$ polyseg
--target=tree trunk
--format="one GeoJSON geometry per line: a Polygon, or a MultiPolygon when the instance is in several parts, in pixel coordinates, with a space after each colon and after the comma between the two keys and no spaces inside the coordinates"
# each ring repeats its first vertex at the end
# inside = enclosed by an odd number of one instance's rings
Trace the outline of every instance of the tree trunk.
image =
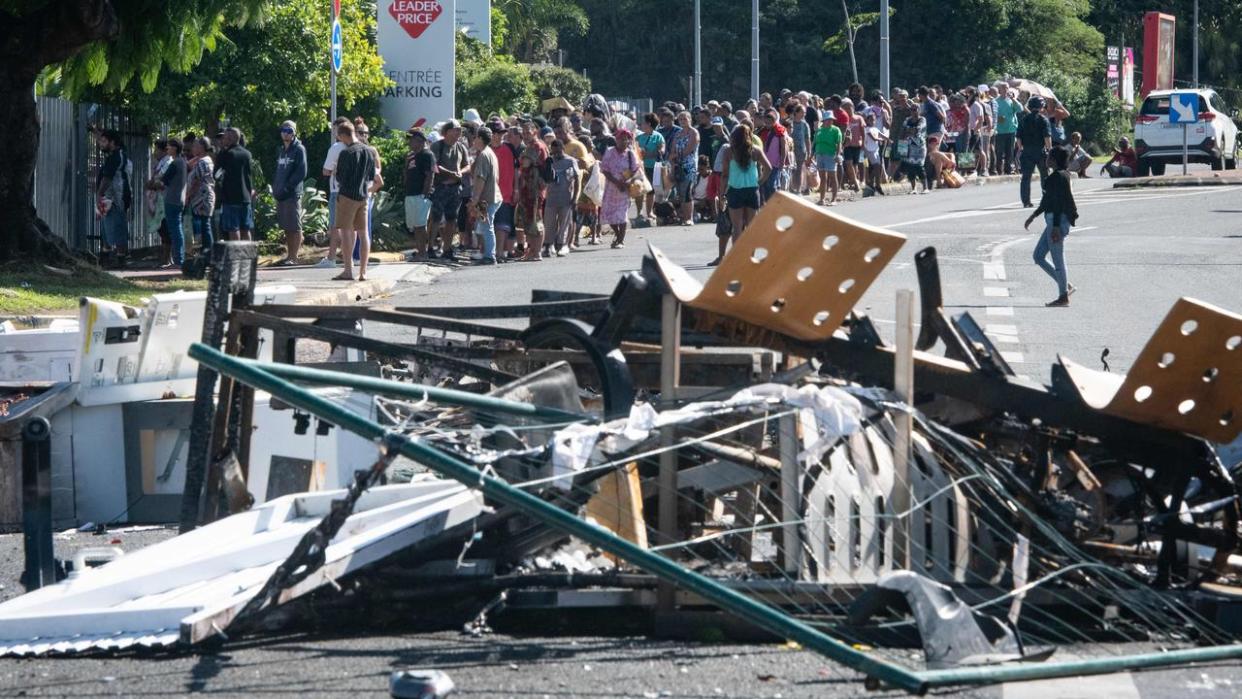
{"type": "Polygon", "coordinates": [[[851,19],[846,0],[842,0],[842,4],[845,20],[845,29],[854,84],[858,82],[858,72],[854,46],[856,32],[851,23],[851,19]]]}
{"type": "Polygon", "coordinates": [[[6,105],[6,123],[11,130],[6,136],[0,139],[0,162],[5,164],[0,170],[0,262],[22,257],[39,255],[42,251],[42,236],[36,222],[33,200],[33,177],[38,148],[40,128],[34,96],[34,85],[37,73],[21,67],[12,67],[0,72],[0,104],[6,105]]]}
{"type": "Polygon", "coordinates": [[[61,63],[92,42],[113,37],[119,32],[119,21],[110,0],[56,0],[28,13],[0,11],[0,62],[4,67],[0,72],[0,105],[5,105],[5,125],[9,130],[0,142],[0,263],[23,257],[39,257],[58,261],[69,254],[67,248],[36,215],[33,200],[33,180],[38,151],[40,125],[34,94],[35,80],[45,66],[61,63]]]}

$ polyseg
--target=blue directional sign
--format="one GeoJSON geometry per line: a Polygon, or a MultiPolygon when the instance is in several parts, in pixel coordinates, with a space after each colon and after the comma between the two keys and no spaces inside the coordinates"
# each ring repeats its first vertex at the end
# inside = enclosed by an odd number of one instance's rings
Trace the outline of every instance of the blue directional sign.
{"type": "Polygon", "coordinates": [[[338,73],[341,71],[343,60],[343,41],[341,25],[339,19],[334,19],[331,30],[331,58],[333,70],[338,73]]]}
{"type": "Polygon", "coordinates": [[[1178,92],[1170,94],[1169,119],[1169,124],[1191,124],[1198,123],[1200,108],[1198,92],[1178,92]]]}

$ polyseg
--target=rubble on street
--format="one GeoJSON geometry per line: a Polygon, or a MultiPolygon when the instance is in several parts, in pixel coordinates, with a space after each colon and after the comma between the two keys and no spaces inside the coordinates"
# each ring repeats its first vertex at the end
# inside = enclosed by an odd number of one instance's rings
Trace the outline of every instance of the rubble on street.
{"type": "MultiPolygon", "coordinates": [[[[522,306],[407,308],[290,305],[287,289],[256,289],[252,245],[218,243],[207,290],[193,301],[160,298],[145,310],[86,303],[62,375],[5,379],[0,386],[0,436],[16,435],[35,420],[107,421],[127,437],[102,490],[66,497],[58,483],[91,481],[45,436],[33,435],[6,458],[26,467],[21,509],[27,541],[27,594],[0,604],[0,655],[19,656],[197,648],[270,633],[330,611],[403,616],[480,633],[505,614],[565,615],[607,609],[657,619],[665,630],[730,619],[775,640],[791,641],[865,675],[869,684],[920,693],[940,687],[1083,675],[1242,657],[1239,462],[1234,444],[1242,431],[1242,316],[1186,297],[1175,303],[1125,376],[1060,358],[1046,385],[1017,376],[969,313],[945,313],[935,250],[903,251],[904,237],[778,194],[704,283],[655,248],[605,296],[539,290],[522,306]],[[51,558],[51,529],[110,521],[178,522],[182,535],[126,555],[96,552],[69,565],[51,558]],[[898,255],[913,255],[919,293],[899,292],[895,344],[885,343],[857,301],[898,255]],[[385,342],[363,334],[363,323],[399,324],[414,333],[410,343],[385,342]],[[299,363],[299,344],[328,345],[329,362],[299,363]],[[1116,643],[1149,643],[1163,651],[1119,656],[1116,643]]],[[[447,674],[414,669],[392,675],[393,695],[452,691],[447,674]]]]}

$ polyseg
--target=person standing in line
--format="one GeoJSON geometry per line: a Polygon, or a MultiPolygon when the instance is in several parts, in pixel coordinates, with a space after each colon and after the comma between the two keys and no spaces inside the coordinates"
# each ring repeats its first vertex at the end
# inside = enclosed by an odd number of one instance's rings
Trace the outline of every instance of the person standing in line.
{"type": "Polygon", "coordinates": [[[277,221],[285,236],[287,251],[285,259],[277,263],[278,267],[297,265],[298,255],[303,239],[302,230],[302,196],[307,170],[306,150],[296,135],[296,124],[289,119],[280,124],[281,145],[278,150],[272,186],[273,197],[276,202],[277,221]]]}
{"type": "Polygon", "coordinates": [[[568,254],[567,245],[571,242],[571,230],[575,205],[581,190],[581,179],[576,159],[566,156],[563,142],[554,138],[550,148],[550,162],[551,178],[548,185],[545,203],[545,218],[547,234],[552,242],[555,256],[562,257],[568,254]]]}
{"type": "Polygon", "coordinates": [[[431,204],[431,194],[434,177],[435,159],[426,146],[426,135],[416,127],[411,127],[407,132],[407,140],[409,147],[404,174],[404,209],[406,226],[413,239],[413,260],[425,260],[430,242],[427,231],[427,226],[431,204]]]}
{"type": "Polygon", "coordinates": [[[129,244],[129,208],[132,204],[132,185],[133,167],[119,133],[110,129],[97,133],[97,143],[100,150],[108,154],[96,178],[97,213],[101,221],[100,233],[104,243],[113,257],[112,262],[116,267],[126,267],[129,244]]]}
{"type": "Polygon", "coordinates": [[[913,111],[907,118],[903,130],[905,147],[899,174],[904,173],[907,178],[911,188],[911,195],[916,193],[915,186],[916,182],[921,182],[922,186],[921,194],[926,194],[929,189],[929,181],[926,164],[928,151],[925,120],[918,111],[913,111]]]}
{"type": "Polygon", "coordinates": [[[812,131],[806,119],[806,107],[799,103],[794,106],[790,125],[789,134],[793,144],[793,163],[792,180],[790,184],[790,191],[802,195],[810,194],[806,184],[805,170],[811,147],[812,131]]]}
{"type": "Polygon", "coordinates": [[[349,122],[347,118],[342,116],[337,118],[333,124],[333,142],[326,155],[322,170],[322,175],[329,178],[329,226],[328,250],[325,258],[315,265],[319,267],[334,268],[337,264],[336,259],[337,253],[340,249],[341,235],[341,230],[336,221],[336,207],[338,199],[339,186],[335,172],[338,158],[345,146],[340,137],[339,128],[341,124],[349,122]]]}
{"type": "Polygon", "coordinates": [[[192,139],[191,152],[193,159],[187,164],[188,170],[187,200],[191,215],[192,230],[199,243],[199,254],[210,257],[213,244],[212,216],[215,206],[216,195],[213,176],[213,163],[210,153],[210,141],[203,136],[192,139]]]}
{"type": "Polygon", "coordinates": [[[172,247],[168,229],[164,222],[165,212],[163,203],[161,179],[172,160],[168,153],[168,138],[158,138],[154,143],[148,165],[149,178],[146,183],[144,194],[145,227],[147,235],[157,234],[160,240],[160,254],[158,268],[167,270],[173,266],[172,247]]]}
{"type": "Polygon", "coordinates": [[[841,127],[845,141],[843,151],[844,165],[842,174],[844,179],[842,186],[860,192],[863,181],[863,149],[865,138],[865,119],[856,112],[852,100],[847,98],[841,101],[842,110],[845,114],[846,122],[841,127]]]}
{"type": "Polygon", "coordinates": [[[623,248],[628,221],[628,213],[630,202],[630,186],[640,175],[641,161],[635,155],[631,145],[633,137],[627,129],[620,129],[614,135],[616,145],[605,151],[601,164],[601,172],[606,182],[601,209],[601,222],[610,226],[614,233],[613,249],[623,248]]]}
{"type": "Polygon", "coordinates": [[[878,195],[886,195],[883,189],[884,175],[884,169],[881,155],[888,141],[888,137],[877,125],[877,120],[874,112],[868,112],[866,116],[866,128],[864,144],[867,171],[866,176],[866,182],[878,195]]]}
{"type": "Polygon", "coordinates": [[[461,142],[462,126],[456,119],[450,119],[441,126],[441,138],[432,144],[431,151],[436,160],[436,166],[429,223],[429,233],[433,241],[439,236],[441,243],[440,258],[447,260],[454,260],[453,244],[456,233],[456,219],[460,206],[465,171],[469,164],[469,153],[465,144],[461,142]]]}
{"type": "Polygon", "coordinates": [[[1043,99],[1037,96],[1031,96],[1027,104],[1028,112],[1023,115],[1018,131],[1018,141],[1020,149],[1019,164],[1021,169],[1020,196],[1023,206],[1029,208],[1035,205],[1031,202],[1031,179],[1034,171],[1038,168],[1041,178],[1041,189],[1045,186],[1048,173],[1047,156],[1052,147],[1052,130],[1049,120],[1042,112],[1044,105],[1043,99]]]}
{"type": "Polygon", "coordinates": [[[1045,305],[1049,307],[1065,307],[1069,305],[1069,297],[1077,290],[1068,281],[1064,252],[1064,243],[1077,219],[1078,214],[1067,167],[1069,154],[1063,147],[1052,150],[1053,173],[1045,178],[1046,182],[1039,206],[1031,214],[1025,222],[1025,228],[1029,231],[1029,225],[1042,213],[1044,217],[1045,229],[1033,252],[1033,261],[1057,283],[1059,294],[1057,298],[1045,305]],[[1050,255],[1052,260],[1050,265],[1047,259],[1050,255]]]}
{"type": "MultiPolygon", "coordinates": [[[[358,116],[353,121],[355,128],[355,139],[360,142],[370,150],[375,162],[376,171],[382,171],[382,159],[377,148],[369,143],[370,130],[362,117],[358,116]]],[[[365,230],[365,238],[369,245],[373,232],[374,222],[373,218],[374,204],[374,193],[368,193],[367,202],[367,224],[365,230]]],[[[362,235],[359,235],[359,242],[355,243],[352,253],[355,262],[359,262],[362,235]]],[[[378,258],[372,264],[379,264],[378,258]]]]}
{"type": "Polygon", "coordinates": [[[693,225],[693,203],[691,192],[697,172],[697,159],[699,132],[692,127],[690,112],[682,111],[676,115],[676,123],[679,128],[670,142],[668,158],[673,167],[675,187],[673,197],[678,205],[678,216],[683,227],[693,225]]]}
{"type": "MultiPolygon", "coordinates": [[[[519,233],[516,228],[516,177],[520,156],[524,148],[520,129],[499,124],[499,128],[493,128],[493,138],[501,138],[502,142],[493,148],[498,164],[497,180],[501,191],[502,200],[495,218],[495,225],[498,238],[498,256],[503,250],[503,256],[499,259],[512,260],[525,253],[525,242],[524,233],[519,233]]],[[[558,121],[568,123],[568,117],[561,117],[558,121]]]]}
{"type": "Polygon", "coordinates": [[[170,161],[160,178],[158,187],[163,190],[164,223],[167,228],[171,247],[171,264],[179,268],[183,266],[185,261],[185,240],[183,228],[183,213],[185,205],[185,189],[187,173],[186,161],[182,156],[183,144],[179,139],[174,138],[167,140],[166,149],[170,161]]]}
{"type": "MultiPolygon", "coordinates": [[[[761,203],[759,193],[761,184],[773,176],[773,169],[760,145],[754,143],[750,126],[744,123],[732,132],[727,152],[722,178],[727,184],[726,196],[732,228],[732,240],[735,245],[755,215],[761,203]]],[[[726,241],[721,240],[717,264],[723,259],[726,241]]]]}
{"type": "Polygon", "coordinates": [[[476,236],[482,248],[482,256],[478,264],[493,265],[498,264],[494,218],[502,200],[498,179],[498,163],[496,155],[491,147],[493,134],[490,128],[484,126],[478,128],[475,135],[475,147],[477,155],[471,168],[472,188],[472,204],[476,210],[475,225],[476,236]]]}
{"type": "Polygon", "coordinates": [[[818,204],[824,207],[826,190],[831,187],[832,197],[827,206],[835,205],[839,189],[837,170],[838,159],[842,152],[843,136],[840,129],[835,125],[835,118],[831,110],[826,110],[822,115],[820,125],[816,132],[814,146],[815,161],[819,176],[819,193],[818,204]]]}
{"type": "Polygon", "coordinates": [[[223,141],[224,147],[216,162],[216,176],[221,178],[220,196],[221,206],[220,231],[231,240],[251,240],[254,226],[251,204],[254,194],[252,179],[252,155],[241,144],[242,133],[237,128],[231,127],[225,130],[223,141]]]}
{"type": "Polygon", "coordinates": [[[997,175],[1008,175],[1013,174],[1014,166],[1013,157],[1016,146],[1016,138],[1018,122],[1021,115],[1020,106],[1011,96],[1010,88],[1004,84],[997,85],[998,95],[994,101],[996,114],[995,141],[995,153],[997,164],[997,175]]]}
{"type": "Polygon", "coordinates": [[[644,171],[649,181],[653,186],[653,190],[647,193],[639,214],[636,224],[649,225],[653,222],[652,209],[654,202],[655,166],[664,159],[665,145],[663,136],[655,130],[659,122],[654,113],[646,113],[639,122],[640,132],[635,139],[642,155],[644,171]]]}
{"type": "Polygon", "coordinates": [[[338,126],[338,135],[345,147],[338,156],[335,171],[338,184],[337,220],[342,232],[341,248],[345,271],[333,279],[340,280],[353,280],[353,261],[350,253],[359,235],[364,236],[361,246],[358,281],[365,280],[370,249],[369,241],[365,240],[367,194],[376,192],[382,185],[382,179],[371,151],[367,146],[354,138],[354,125],[348,121],[338,126]]]}

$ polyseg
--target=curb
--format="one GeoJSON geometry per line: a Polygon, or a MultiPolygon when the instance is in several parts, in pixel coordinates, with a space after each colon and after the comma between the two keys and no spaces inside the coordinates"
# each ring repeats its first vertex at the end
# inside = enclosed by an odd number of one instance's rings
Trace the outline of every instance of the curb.
{"type": "MultiPolygon", "coordinates": [[[[1021,175],[996,175],[981,179],[975,176],[967,180],[959,189],[991,185],[1017,183],[1021,180],[1021,175]]],[[[879,196],[871,187],[864,187],[861,193],[850,190],[843,190],[838,193],[837,203],[853,202],[863,198],[868,198],[879,196]]],[[[885,195],[900,194],[908,194],[914,189],[907,180],[903,179],[899,181],[892,181],[885,185],[885,195]]],[[[818,194],[814,193],[803,197],[809,201],[817,200],[818,194]]],[[[1039,177],[1038,172],[1033,174],[1032,181],[1037,181],[1039,177]]],[[[933,191],[947,190],[948,188],[941,187],[933,191]]]]}
{"type": "Polygon", "coordinates": [[[1185,176],[1133,178],[1118,181],[1112,187],[1121,189],[1142,188],[1180,187],[1205,186],[1225,186],[1242,185],[1242,174],[1232,174],[1215,174],[1208,176],[1185,176]]]}
{"type": "Polygon", "coordinates": [[[370,299],[387,294],[396,286],[396,282],[389,279],[374,279],[361,282],[355,282],[343,288],[313,293],[307,296],[299,298],[295,301],[295,305],[322,305],[326,306],[347,305],[370,299]]]}

